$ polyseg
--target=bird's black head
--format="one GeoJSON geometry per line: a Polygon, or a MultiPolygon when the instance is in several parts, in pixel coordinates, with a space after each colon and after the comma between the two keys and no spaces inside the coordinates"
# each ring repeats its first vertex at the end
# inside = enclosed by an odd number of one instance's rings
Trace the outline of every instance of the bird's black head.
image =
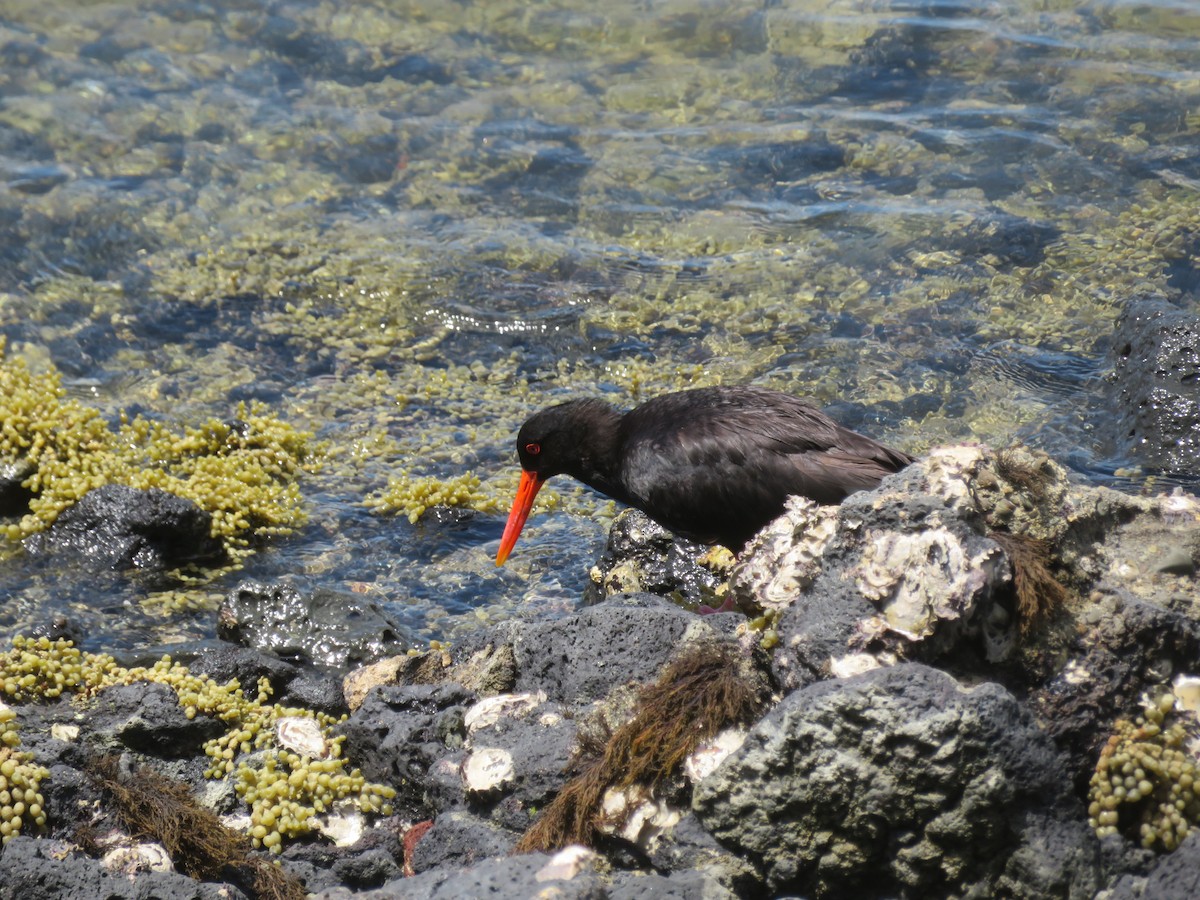
{"type": "Polygon", "coordinates": [[[591,472],[614,439],[620,414],[605,402],[593,399],[572,401],[545,409],[531,416],[520,429],[517,440],[517,451],[522,468],[545,479],[563,473],[579,477],[591,472]]]}

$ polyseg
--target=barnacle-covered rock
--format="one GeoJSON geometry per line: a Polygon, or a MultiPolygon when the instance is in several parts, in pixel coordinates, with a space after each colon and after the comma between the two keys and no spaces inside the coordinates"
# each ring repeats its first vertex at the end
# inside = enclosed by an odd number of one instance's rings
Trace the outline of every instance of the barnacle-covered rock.
{"type": "Polygon", "coordinates": [[[860,564],[856,569],[855,584],[861,594],[880,608],[880,618],[864,624],[864,631],[877,631],[876,625],[914,641],[930,637],[940,624],[971,617],[980,603],[1007,578],[1002,554],[998,546],[985,546],[972,553],[965,540],[943,526],[914,533],[875,531],[867,536],[860,564]]]}
{"type": "Polygon", "coordinates": [[[800,592],[807,590],[820,572],[823,554],[839,525],[836,507],[823,507],[804,497],[790,497],[786,502],[784,514],[770,523],[755,536],[746,548],[745,555],[755,562],[735,567],[731,576],[731,588],[739,598],[752,598],[752,606],[766,610],[778,610],[791,603],[800,592]]]}

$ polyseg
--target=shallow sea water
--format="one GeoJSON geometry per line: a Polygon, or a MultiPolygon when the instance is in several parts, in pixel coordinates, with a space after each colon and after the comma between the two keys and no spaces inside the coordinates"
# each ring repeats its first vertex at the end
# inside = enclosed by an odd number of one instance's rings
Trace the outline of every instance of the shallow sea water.
{"type": "Polygon", "coordinates": [[[1147,489],[1114,433],[1104,387],[1113,322],[1132,299],[1155,295],[1195,309],[1200,188],[1200,4],[1172,2],[610,2],[257,2],[87,2],[7,0],[0,9],[0,326],[9,356],[60,369],[71,393],[115,419],[122,410],[177,424],[232,416],[240,401],[255,400],[327,443],[327,464],[303,483],[309,523],[211,584],[186,610],[154,602],[160,584],[121,575],[99,578],[9,555],[0,566],[0,633],[19,633],[61,611],[79,624],[94,649],[210,636],[216,599],[241,577],[280,578],[371,594],[425,640],[524,608],[567,609],[579,598],[613,508],[595,496],[562,484],[562,509],[533,519],[506,568],[491,565],[515,477],[512,434],[530,411],[566,397],[602,394],[621,405],[692,384],[755,382],[810,396],[848,424],[914,452],[948,441],[1025,442],[1050,452],[1085,478],[1147,489]],[[420,519],[373,514],[363,503],[400,470],[419,478],[478,474],[486,502],[420,519]]]}

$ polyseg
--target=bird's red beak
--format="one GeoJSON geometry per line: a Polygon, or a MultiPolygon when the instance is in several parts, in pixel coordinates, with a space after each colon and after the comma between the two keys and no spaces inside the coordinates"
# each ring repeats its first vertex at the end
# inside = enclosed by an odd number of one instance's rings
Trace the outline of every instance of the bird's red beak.
{"type": "Polygon", "coordinates": [[[546,479],[535,473],[523,469],[517,492],[501,540],[496,559],[496,566],[503,565],[516,542],[523,528],[539,490],[546,479]]]}

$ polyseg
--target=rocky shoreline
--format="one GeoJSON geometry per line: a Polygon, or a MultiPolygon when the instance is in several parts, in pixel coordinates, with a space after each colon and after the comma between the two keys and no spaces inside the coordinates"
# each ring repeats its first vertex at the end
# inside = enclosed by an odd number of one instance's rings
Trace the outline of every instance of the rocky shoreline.
{"type": "Polygon", "coordinates": [[[8,832],[0,857],[0,895],[8,897],[529,897],[548,890],[561,897],[1192,897],[1200,893],[1199,706],[1200,702],[1200,503],[1183,493],[1143,498],[1074,483],[1044,454],[967,445],[937,449],[875,490],[828,508],[797,500],[733,563],[673,541],[636,512],[618,519],[587,605],[562,618],[509,620],[422,655],[389,655],[391,622],[362,598],[245,582],[221,609],[220,641],[169,648],[171,661],[83,655],[51,627],[6,653],[2,804],[8,832]]]}

